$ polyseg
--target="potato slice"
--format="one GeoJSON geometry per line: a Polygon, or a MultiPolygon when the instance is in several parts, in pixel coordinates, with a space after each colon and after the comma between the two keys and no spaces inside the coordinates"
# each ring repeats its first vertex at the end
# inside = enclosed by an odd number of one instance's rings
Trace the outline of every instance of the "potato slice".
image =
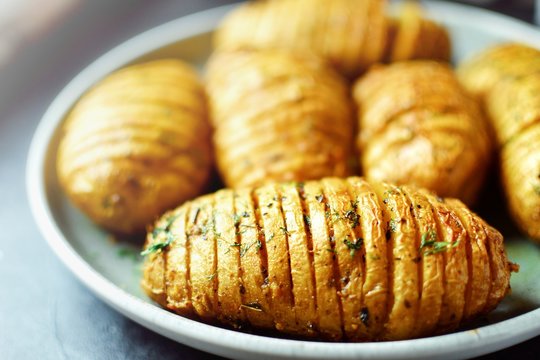
{"type": "MultiPolygon", "coordinates": [[[[297,188],[297,185],[293,183],[286,183],[278,188],[280,195],[282,209],[285,220],[285,226],[287,230],[288,249],[290,262],[292,286],[292,291],[294,299],[294,311],[296,315],[296,319],[301,333],[308,335],[314,335],[318,325],[316,309],[315,284],[315,276],[313,266],[312,244],[306,228],[312,222],[309,216],[304,210],[305,205],[297,188]]],[[[299,185],[301,191],[302,184],[299,185]]]]}
{"type": "Polygon", "coordinates": [[[327,220],[328,211],[322,185],[317,182],[306,182],[304,186],[304,199],[306,206],[306,214],[310,217],[309,231],[311,236],[313,249],[313,264],[315,277],[318,323],[318,329],[323,337],[334,340],[341,339],[343,335],[343,317],[342,312],[341,299],[338,295],[339,283],[336,279],[335,272],[335,262],[336,254],[333,245],[330,239],[331,234],[327,220]]]}
{"type": "Polygon", "coordinates": [[[384,326],[384,339],[391,340],[403,339],[413,332],[417,321],[420,291],[418,258],[420,257],[417,236],[418,231],[414,222],[411,210],[411,204],[402,189],[395,186],[382,183],[377,185],[377,192],[384,205],[389,223],[389,235],[387,253],[389,264],[389,287],[391,291],[391,296],[388,302],[388,319],[384,326]]]}
{"type": "Polygon", "coordinates": [[[419,242],[419,248],[420,254],[417,262],[420,268],[419,275],[419,280],[421,287],[419,302],[418,315],[414,332],[416,336],[424,336],[433,332],[441,316],[442,304],[444,293],[444,285],[443,281],[444,267],[444,251],[449,246],[439,249],[435,247],[437,244],[442,244],[433,209],[427,198],[420,193],[404,186],[404,191],[411,203],[412,214],[416,223],[417,231],[417,243],[419,242]]]}
{"type": "Polygon", "coordinates": [[[358,331],[363,324],[361,319],[363,305],[362,288],[365,277],[365,265],[362,260],[365,255],[363,240],[360,225],[360,218],[348,192],[347,185],[342,179],[332,178],[326,178],[321,181],[323,186],[323,191],[327,204],[329,213],[327,220],[330,236],[337,263],[337,274],[339,281],[339,295],[341,299],[344,331],[348,339],[365,339],[365,331],[358,331]]]}
{"type": "Polygon", "coordinates": [[[200,318],[206,321],[212,321],[218,316],[217,285],[217,278],[216,233],[216,228],[214,208],[214,196],[206,196],[203,201],[196,204],[192,202],[192,206],[188,214],[187,227],[190,266],[189,277],[189,283],[191,286],[191,294],[194,311],[200,318]]]}
{"type": "Polygon", "coordinates": [[[351,338],[355,340],[366,338],[379,338],[384,322],[387,317],[388,285],[388,267],[386,234],[388,230],[377,195],[372,187],[363,179],[354,177],[347,179],[348,190],[360,223],[361,230],[355,235],[363,240],[364,252],[361,259],[365,278],[362,288],[359,316],[360,320],[359,331],[351,338]]]}
{"type": "Polygon", "coordinates": [[[469,266],[469,273],[470,289],[466,295],[464,314],[463,313],[464,320],[469,320],[472,314],[477,314],[482,313],[488,298],[491,287],[491,277],[490,264],[488,254],[486,247],[486,233],[477,219],[459,200],[449,199],[447,201],[452,207],[467,230],[468,238],[467,254],[469,266]]]}
{"type": "Polygon", "coordinates": [[[260,216],[258,206],[256,209],[253,200],[251,189],[243,189],[234,192],[234,201],[237,238],[237,245],[235,245],[240,259],[240,270],[241,276],[240,293],[242,297],[242,303],[247,321],[255,327],[268,328],[273,328],[274,324],[269,302],[270,295],[268,289],[268,272],[266,260],[262,251],[256,251],[258,246],[258,242],[264,240],[264,234],[260,228],[259,220],[260,216]]]}
{"type": "Polygon", "coordinates": [[[267,258],[268,284],[271,314],[274,319],[274,325],[277,330],[293,333],[301,333],[300,327],[298,326],[294,309],[294,296],[292,292],[292,286],[291,271],[288,247],[288,230],[285,223],[278,191],[275,184],[270,184],[256,189],[254,193],[256,201],[255,205],[259,210],[259,225],[264,234],[265,244],[257,242],[252,245],[250,251],[257,251],[265,247],[267,258]]]}

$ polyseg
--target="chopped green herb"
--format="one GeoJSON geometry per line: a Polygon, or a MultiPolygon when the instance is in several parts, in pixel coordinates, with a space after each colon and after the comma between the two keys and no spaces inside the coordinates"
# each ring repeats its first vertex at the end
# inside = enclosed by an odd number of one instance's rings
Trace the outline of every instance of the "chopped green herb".
{"type": "Polygon", "coordinates": [[[154,253],[158,252],[167,247],[173,242],[174,238],[174,237],[171,233],[167,233],[167,237],[166,241],[162,242],[158,242],[151,245],[141,252],[141,256],[146,256],[152,253],[154,253]]]}
{"type": "Polygon", "coordinates": [[[311,227],[311,220],[309,215],[305,214],[304,215],[303,214],[304,220],[308,227],[311,227]]]}
{"type": "Polygon", "coordinates": [[[324,198],[323,195],[322,195],[318,194],[320,195],[315,195],[315,199],[320,203],[322,203],[324,198]]]}
{"type": "Polygon", "coordinates": [[[170,215],[165,221],[165,225],[163,226],[157,227],[152,230],[152,239],[155,241],[160,234],[164,234],[166,236],[166,240],[161,242],[156,242],[147,247],[146,249],[141,252],[141,256],[145,256],[162,250],[170,245],[174,240],[174,235],[170,232],[170,228],[174,222],[180,215],[170,215]]]}
{"type": "Polygon", "coordinates": [[[344,215],[346,219],[350,222],[352,227],[354,228],[358,226],[359,224],[360,217],[353,208],[352,210],[347,210],[344,215]]]}
{"type": "Polygon", "coordinates": [[[266,243],[268,243],[272,241],[274,239],[275,235],[274,233],[271,233],[267,240],[266,239],[266,243]]]}
{"type": "Polygon", "coordinates": [[[280,229],[285,235],[289,235],[289,233],[287,229],[285,228],[287,227],[280,227],[280,229]]]}
{"type": "Polygon", "coordinates": [[[336,252],[336,250],[335,249],[327,248],[326,251],[330,252],[335,254],[336,252]]]}
{"type": "Polygon", "coordinates": [[[250,216],[250,215],[247,211],[243,211],[245,212],[242,212],[241,216],[245,218],[249,218],[250,216]]]}
{"type": "Polygon", "coordinates": [[[346,239],[343,241],[346,246],[350,249],[350,256],[353,258],[357,250],[361,249],[361,247],[363,243],[363,238],[358,238],[354,241],[356,242],[349,241],[351,240],[346,239]]]}
{"type": "Polygon", "coordinates": [[[389,228],[390,232],[396,232],[397,230],[397,225],[400,221],[400,219],[391,219],[389,222],[389,228]]]}
{"type": "Polygon", "coordinates": [[[459,241],[453,242],[437,241],[437,236],[436,232],[432,229],[422,234],[420,248],[420,250],[424,249],[423,253],[425,256],[447,251],[448,249],[456,247],[459,243],[459,241]]]}
{"type": "Polygon", "coordinates": [[[259,251],[262,247],[262,244],[260,240],[258,239],[253,242],[248,244],[244,244],[240,246],[240,257],[243,257],[249,250],[249,249],[255,245],[259,251]]]}

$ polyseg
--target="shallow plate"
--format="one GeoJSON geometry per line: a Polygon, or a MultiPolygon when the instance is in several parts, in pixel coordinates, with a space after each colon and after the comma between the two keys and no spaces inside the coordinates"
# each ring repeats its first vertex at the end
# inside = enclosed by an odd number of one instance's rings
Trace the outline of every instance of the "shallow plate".
{"type": "MultiPolygon", "coordinates": [[[[209,53],[211,32],[222,17],[231,7],[227,6],[185,17],[157,27],[134,38],[104,55],[77,76],[57,97],[46,112],[37,129],[31,146],[27,167],[27,188],[33,214],[44,236],[58,256],[79,279],[102,299],[117,310],[140,324],[177,341],[202,350],[229,357],[250,359],[260,355],[269,358],[352,359],[369,358],[374,359],[395,358],[406,359],[471,357],[501,349],[540,334],[540,286],[536,274],[540,273],[540,249],[517,234],[506,215],[501,215],[502,200],[487,195],[487,212],[479,208],[480,213],[505,234],[510,258],[521,265],[521,272],[512,277],[513,291],[493,313],[468,328],[446,335],[414,340],[377,343],[333,343],[302,341],[242,333],[208,325],[172,314],[153,304],[139,289],[140,261],[136,248],[112,241],[109,235],[93,225],[78,211],[71,206],[59,187],[55,170],[55,160],[59,137],[59,127],[65,116],[76,101],[90,86],[110,72],[128,64],[166,57],[178,57],[201,67],[209,53]]],[[[448,26],[453,39],[455,62],[491,44],[505,40],[513,40],[527,42],[540,48],[540,30],[517,21],[478,9],[446,3],[430,2],[425,5],[432,17],[448,26]]]]}

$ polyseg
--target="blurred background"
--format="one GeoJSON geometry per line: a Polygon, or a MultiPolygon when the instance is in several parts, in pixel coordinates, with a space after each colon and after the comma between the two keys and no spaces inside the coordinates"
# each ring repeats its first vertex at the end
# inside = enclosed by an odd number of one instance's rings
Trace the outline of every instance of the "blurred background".
{"type": "MultiPolygon", "coordinates": [[[[52,253],[34,225],[26,202],[24,184],[24,168],[30,140],[40,118],[50,102],[68,81],[99,56],[120,43],[145,30],[187,14],[236,1],[232,0],[0,0],[0,202],[0,219],[14,228],[10,233],[0,232],[0,274],[2,279],[0,297],[0,359],[40,358],[47,359],[81,359],[112,358],[133,359],[160,358],[209,359],[213,357],[175,343],[145,329],[112,310],[96,298],[74,278],[52,253]]],[[[535,23],[535,0],[470,0],[456,2],[469,3],[506,14],[531,23],[535,23]]],[[[538,353],[533,340],[519,346],[526,358],[534,358],[538,353]]],[[[507,351],[497,354],[496,358],[506,358],[511,353],[507,351]]]]}

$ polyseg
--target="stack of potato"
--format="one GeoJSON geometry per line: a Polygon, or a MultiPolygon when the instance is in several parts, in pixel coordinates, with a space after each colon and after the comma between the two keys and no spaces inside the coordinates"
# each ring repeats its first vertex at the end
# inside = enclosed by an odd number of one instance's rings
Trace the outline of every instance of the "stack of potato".
{"type": "Polygon", "coordinates": [[[540,51],[521,44],[510,43],[496,46],[488,49],[462,64],[459,69],[460,77],[465,86],[483,102],[491,120],[495,132],[500,154],[500,163],[501,177],[511,213],[522,231],[540,242],[540,51]]]}
{"type": "Polygon", "coordinates": [[[419,59],[449,60],[450,44],[446,29],[423,17],[417,5],[407,4],[394,20],[385,14],[385,0],[266,0],[242,5],[227,16],[215,37],[216,51],[207,64],[204,85],[189,66],[177,60],[162,60],[126,67],[103,80],[81,98],[64,124],[57,165],[58,175],[67,194],[93,221],[116,233],[135,234],[148,226],[142,287],[156,302],[180,314],[237,327],[252,326],[302,336],[336,340],[361,341],[408,339],[453,330],[463,323],[493,309],[509,291],[510,272],[517,269],[505,256],[502,236],[458,200],[438,196],[453,196],[470,203],[475,199],[490,158],[490,137],[484,120],[474,101],[464,93],[448,65],[419,59]],[[203,193],[215,157],[217,170],[228,188],[194,199],[203,193]],[[366,178],[353,177],[357,158],[366,178]],[[384,61],[404,61],[396,64],[371,66],[384,61]],[[348,82],[365,73],[351,89],[348,82]]]}

